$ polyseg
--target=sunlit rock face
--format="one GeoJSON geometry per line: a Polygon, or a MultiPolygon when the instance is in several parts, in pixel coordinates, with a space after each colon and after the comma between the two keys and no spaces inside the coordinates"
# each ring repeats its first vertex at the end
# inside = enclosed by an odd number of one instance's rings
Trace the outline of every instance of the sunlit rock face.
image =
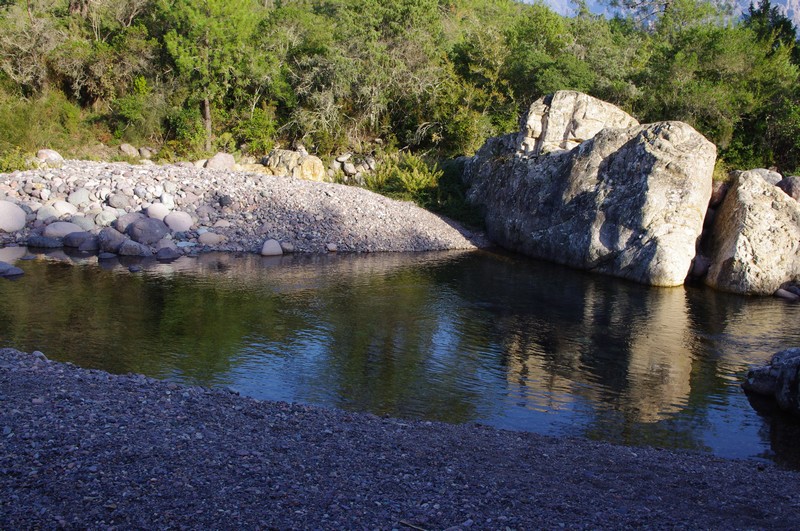
{"type": "Polygon", "coordinates": [[[657,286],[674,286],[683,284],[691,267],[712,190],[712,176],[717,148],[690,126],[681,122],[665,122],[627,127],[634,119],[611,105],[576,93],[555,93],[546,108],[539,102],[533,104],[518,133],[490,139],[466,164],[464,178],[469,187],[467,199],[483,209],[488,236],[500,246],[539,258],[657,286]],[[612,127],[603,127],[602,119],[608,119],[612,127]]]}
{"type": "Polygon", "coordinates": [[[711,265],[705,281],[709,285],[717,289],[738,293],[767,295],[776,292],[785,282],[794,281],[800,278],[800,204],[778,187],[766,181],[758,172],[748,171],[737,175],[716,216],[712,237],[711,265]]]}
{"type": "Polygon", "coordinates": [[[527,156],[538,156],[561,150],[570,150],[584,141],[592,138],[604,128],[627,128],[639,125],[638,121],[627,113],[613,105],[585,94],[573,91],[560,91],[540,99],[531,105],[521,129],[522,136],[521,151],[527,156]]]}

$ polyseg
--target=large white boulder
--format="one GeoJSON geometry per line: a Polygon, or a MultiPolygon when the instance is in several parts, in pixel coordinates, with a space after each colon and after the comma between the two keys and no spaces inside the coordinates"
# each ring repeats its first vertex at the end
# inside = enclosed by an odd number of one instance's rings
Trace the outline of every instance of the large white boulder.
{"type": "Polygon", "coordinates": [[[764,179],[760,172],[748,171],[737,175],[716,215],[711,240],[711,265],[705,281],[709,285],[720,290],[738,293],[767,295],[775,293],[785,282],[800,280],[800,204],[779,188],[764,179]]]}
{"type": "MultiPolygon", "coordinates": [[[[617,276],[652,285],[675,286],[684,282],[691,267],[712,189],[712,176],[716,155],[716,147],[686,123],[667,122],[623,128],[615,127],[627,121],[623,115],[609,111],[605,103],[601,115],[613,116],[611,128],[586,127],[585,131],[599,129],[596,134],[570,150],[547,151],[528,141],[530,117],[523,121],[521,133],[490,139],[465,166],[465,180],[470,186],[467,199],[483,209],[488,236],[497,244],[525,254],[579,268],[617,276]],[[531,146],[539,155],[532,155],[531,146]]],[[[556,116],[575,114],[550,107],[556,116]]],[[[570,127],[564,130],[581,131],[580,127],[570,127]]],[[[549,114],[540,121],[549,124],[549,114]]],[[[588,109],[582,116],[593,115],[588,109]]]]}

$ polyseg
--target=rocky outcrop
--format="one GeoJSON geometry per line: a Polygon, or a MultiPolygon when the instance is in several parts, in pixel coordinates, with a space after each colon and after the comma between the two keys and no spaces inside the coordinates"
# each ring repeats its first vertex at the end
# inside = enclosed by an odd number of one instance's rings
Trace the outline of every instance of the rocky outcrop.
{"type": "Polygon", "coordinates": [[[324,165],[318,157],[308,154],[303,151],[297,151],[278,149],[274,149],[269,155],[262,160],[262,164],[274,175],[279,176],[287,176],[299,179],[315,181],[327,181],[327,175],[324,165]]]}
{"type": "Polygon", "coordinates": [[[557,93],[551,100],[550,114],[541,115],[543,102],[534,103],[519,133],[491,139],[465,166],[465,178],[469,186],[468,200],[484,209],[488,237],[501,246],[535,257],[653,285],[671,286],[682,284],[689,272],[711,193],[712,174],[716,155],[716,147],[686,123],[670,122],[624,128],[601,128],[596,121],[610,115],[614,124],[629,124],[632,119],[623,113],[610,110],[610,105],[586,96],[561,96],[557,93]],[[563,138],[561,145],[568,147],[579,138],[582,131],[596,134],[573,149],[547,152],[553,138],[563,138]],[[546,124],[539,137],[532,136],[531,123],[546,124]],[[554,109],[552,102],[569,101],[568,109],[554,109]]]}
{"type": "Polygon", "coordinates": [[[559,91],[553,94],[540,99],[532,104],[523,122],[521,133],[524,137],[521,144],[521,151],[527,156],[537,156],[561,150],[570,150],[584,141],[592,138],[604,128],[627,128],[639,125],[638,121],[627,113],[611,104],[576,91],[559,91]]]}
{"type": "Polygon", "coordinates": [[[708,285],[721,290],[738,293],[767,295],[775,293],[783,284],[800,278],[800,204],[777,187],[764,179],[760,172],[748,171],[736,175],[730,189],[717,213],[711,237],[710,251],[711,265],[705,281],[708,285]]]}
{"type": "Polygon", "coordinates": [[[752,369],[748,373],[742,386],[747,392],[774,398],[781,409],[800,415],[800,348],[788,348],[773,355],[768,365],[752,369]]]}

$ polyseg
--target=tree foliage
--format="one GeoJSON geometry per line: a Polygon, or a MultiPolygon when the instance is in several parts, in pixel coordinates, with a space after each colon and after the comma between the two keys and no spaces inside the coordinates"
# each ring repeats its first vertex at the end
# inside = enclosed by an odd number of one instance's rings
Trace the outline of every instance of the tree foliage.
{"type": "MultiPolygon", "coordinates": [[[[45,101],[70,109],[50,116],[79,114],[78,128],[102,141],[118,139],[166,146],[165,153],[199,153],[221,148],[259,155],[277,145],[301,143],[321,156],[348,149],[373,150],[378,144],[443,158],[473,153],[488,136],[513,131],[524,108],[542,95],[560,89],[578,89],[623,107],[642,121],[684,119],[715,142],[729,166],[777,166],[786,172],[800,167],[797,28],[767,0],[762,0],[737,21],[722,3],[697,0],[618,0],[619,17],[609,19],[593,15],[584,6],[571,18],[560,17],[542,3],[526,4],[509,0],[295,0],[262,2],[251,0],[28,0],[0,2],[0,101],[13,102],[18,113],[26,116],[45,101]]],[[[29,142],[39,135],[5,134],[29,142]]],[[[53,133],[60,143],[71,135],[53,133]]],[[[43,130],[56,131],[58,123],[43,130]]]]}

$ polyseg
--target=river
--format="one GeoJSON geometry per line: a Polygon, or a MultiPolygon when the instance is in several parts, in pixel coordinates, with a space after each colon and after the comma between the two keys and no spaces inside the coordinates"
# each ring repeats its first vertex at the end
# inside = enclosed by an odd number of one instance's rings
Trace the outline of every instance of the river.
{"type": "Polygon", "coordinates": [[[251,255],[213,254],[182,258],[170,264],[66,255],[62,250],[27,256],[24,248],[0,248],[0,260],[12,261],[26,273],[14,281],[0,280],[0,346],[43,351],[49,358],[116,373],[136,372],[185,384],[229,388],[260,399],[291,401],[385,415],[459,423],[468,422],[562,436],[579,436],[625,444],[690,449],[727,457],[769,459],[791,468],[800,469],[800,450],[795,449],[799,423],[782,415],[755,411],[739,386],[749,366],[766,362],[775,351],[800,344],[800,307],[774,298],[751,298],[716,292],[705,287],[651,288],[507,254],[487,252],[389,253],[357,255],[294,255],[270,258],[251,255]]]}

